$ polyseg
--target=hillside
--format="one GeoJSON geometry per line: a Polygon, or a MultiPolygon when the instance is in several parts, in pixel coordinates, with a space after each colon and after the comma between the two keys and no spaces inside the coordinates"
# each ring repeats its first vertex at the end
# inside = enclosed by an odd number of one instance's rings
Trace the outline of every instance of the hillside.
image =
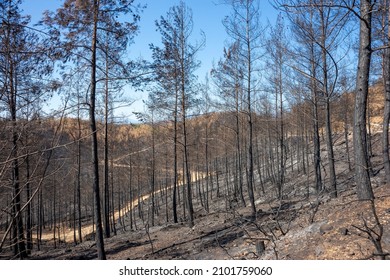
{"type": "MultiPolygon", "coordinates": [[[[250,259],[363,259],[370,258],[374,250],[374,246],[361,231],[357,230],[354,226],[361,227],[363,222],[359,215],[369,216],[369,206],[362,207],[352,192],[345,192],[340,198],[320,204],[316,210],[315,201],[304,204],[302,202],[290,203],[290,207],[281,211],[275,220],[276,209],[266,207],[254,224],[245,220],[246,211],[242,210],[235,213],[219,212],[197,217],[197,222],[194,228],[189,228],[181,224],[175,225],[158,226],[150,228],[150,240],[144,230],[121,232],[116,236],[105,240],[108,259],[250,259]],[[256,246],[260,240],[265,240],[266,251],[259,255],[256,246]],[[279,230],[278,222],[285,234],[279,230]],[[315,212],[314,219],[310,224],[310,220],[315,212]]],[[[76,246],[63,245],[58,249],[44,250],[33,255],[32,259],[93,259],[97,257],[94,241],[87,241],[76,246]]],[[[383,244],[386,251],[390,250],[390,194],[387,186],[382,186],[375,189],[377,207],[380,219],[384,226],[383,244]]]]}
{"type": "Polygon", "coordinates": [[[219,1],[179,1],[125,0],[85,1],[75,0],[57,1],[55,6],[44,0],[31,9],[31,1],[10,0],[0,2],[0,42],[0,82],[0,259],[10,260],[55,259],[390,259],[389,217],[390,213],[390,157],[389,153],[390,85],[390,22],[385,20],[390,14],[390,1],[328,1],[275,0],[219,1]]]}
{"type": "MultiPolygon", "coordinates": [[[[337,177],[340,190],[339,198],[331,199],[325,194],[307,197],[303,189],[306,178],[290,176],[287,184],[291,186],[289,198],[280,202],[260,193],[257,203],[258,211],[257,219],[253,222],[249,220],[250,208],[224,209],[225,202],[223,195],[214,201],[208,214],[202,209],[196,209],[196,222],[194,227],[190,228],[183,222],[176,224],[170,223],[166,224],[163,217],[158,221],[161,225],[150,227],[148,231],[140,225],[141,229],[118,228],[118,234],[105,240],[108,259],[320,259],[362,259],[371,258],[376,249],[364,231],[364,221],[377,232],[369,202],[363,203],[358,201],[355,192],[352,172],[347,172],[337,177]],[[261,253],[261,244],[264,240],[265,251],[261,253]]],[[[374,169],[379,171],[373,179],[376,211],[380,222],[383,226],[383,234],[381,243],[385,252],[390,252],[390,186],[382,183],[383,176],[379,159],[373,158],[374,169]]],[[[87,241],[75,246],[68,244],[63,244],[57,249],[44,250],[33,254],[32,259],[93,259],[97,258],[94,241],[87,241]]],[[[337,142],[335,146],[339,158],[345,158],[342,142],[337,142]]],[[[373,139],[374,147],[378,147],[380,132],[373,139]]],[[[129,222],[127,217],[125,223],[129,222]]]]}
{"type": "MultiPolygon", "coordinates": [[[[108,259],[359,259],[374,258],[376,239],[385,253],[390,252],[390,188],[384,181],[380,139],[383,104],[382,89],[378,86],[371,89],[369,109],[372,174],[376,211],[372,211],[371,204],[357,200],[353,170],[353,154],[351,126],[351,94],[346,94],[333,102],[333,115],[332,119],[338,198],[331,198],[326,188],[318,194],[314,186],[315,177],[313,165],[313,143],[307,135],[312,133],[308,104],[300,104],[288,111],[284,118],[286,151],[285,174],[281,198],[276,187],[279,177],[278,119],[269,115],[256,116],[255,176],[256,220],[252,219],[246,187],[247,176],[244,150],[237,148],[237,143],[247,144],[244,133],[238,134],[234,122],[239,123],[242,130],[247,129],[244,115],[227,112],[212,113],[191,118],[188,123],[191,180],[194,209],[194,227],[188,226],[183,156],[182,150],[178,148],[177,169],[177,206],[178,224],[172,220],[174,164],[172,138],[174,127],[170,121],[153,124],[121,125],[109,124],[109,150],[110,222],[111,237],[104,240],[108,259]],[[240,181],[243,187],[243,198],[239,197],[240,181]],[[242,163],[242,173],[238,173],[240,156],[242,163]],[[371,241],[369,234],[380,234],[371,241]]],[[[35,186],[37,202],[32,203],[31,212],[33,217],[41,217],[32,228],[32,244],[31,259],[97,259],[90,183],[91,175],[88,126],[86,122],[68,118],[61,121],[51,119],[40,122],[40,129],[28,141],[42,147],[56,144],[52,151],[31,155],[29,161],[36,166],[33,173],[22,177],[35,186]],[[80,201],[76,198],[77,182],[80,182],[80,201]],[[41,171],[45,162],[51,162],[48,171],[41,171]],[[81,241],[76,229],[79,214],[81,241]],[[81,165],[77,174],[77,163],[81,165]],[[81,211],[76,210],[79,202],[81,211]]],[[[326,187],[329,183],[327,149],[324,140],[324,129],[321,129],[321,160],[322,182],[326,187]]],[[[0,259],[13,259],[11,246],[5,246],[0,253],[0,259]]],[[[6,214],[0,217],[0,237],[2,238],[9,221],[6,214]]],[[[103,124],[99,123],[98,137],[102,154],[104,141],[103,124]]],[[[102,179],[104,162],[102,156],[100,164],[102,179]]],[[[4,194],[3,203],[9,204],[4,194]]],[[[25,131],[32,124],[26,123],[25,131]]],[[[24,161],[20,167],[28,167],[24,161]]]]}

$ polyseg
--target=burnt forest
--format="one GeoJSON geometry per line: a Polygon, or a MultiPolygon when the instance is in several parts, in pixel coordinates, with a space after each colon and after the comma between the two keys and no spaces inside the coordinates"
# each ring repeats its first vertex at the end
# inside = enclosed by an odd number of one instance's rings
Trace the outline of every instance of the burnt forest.
{"type": "Polygon", "coordinates": [[[208,8],[206,1],[94,0],[64,0],[34,9],[32,0],[0,0],[0,260],[26,259],[35,260],[174,260],[257,260],[333,260],[390,259],[390,167],[389,144],[390,100],[390,2],[386,0],[335,1],[319,0],[220,0],[212,3],[222,32],[213,38],[211,19],[207,30],[199,29],[197,11],[208,8]],[[154,31],[139,54],[133,52],[148,23],[154,31]],[[151,11],[156,15],[151,22],[142,21],[157,2],[165,8],[151,11]],[[211,48],[219,54],[216,58],[207,53],[211,48]],[[218,39],[222,47],[212,45],[218,39]]]}

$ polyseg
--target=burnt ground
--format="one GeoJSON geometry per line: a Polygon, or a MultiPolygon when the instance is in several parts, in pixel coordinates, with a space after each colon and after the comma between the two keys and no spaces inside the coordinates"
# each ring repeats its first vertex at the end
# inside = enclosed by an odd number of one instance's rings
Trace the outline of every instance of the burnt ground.
{"type": "MultiPolygon", "coordinates": [[[[302,259],[306,260],[339,259],[373,259],[376,252],[374,244],[365,231],[364,222],[375,231],[380,232],[375,224],[370,203],[357,201],[356,194],[352,191],[345,191],[336,199],[322,198],[322,202],[316,199],[298,201],[286,201],[282,204],[262,206],[259,210],[257,219],[253,222],[249,217],[249,208],[243,208],[236,211],[217,212],[208,214],[199,212],[195,221],[195,226],[191,228],[182,223],[151,227],[148,235],[145,229],[123,231],[112,237],[105,239],[107,258],[120,260],[133,259],[189,259],[200,260],[209,259],[213,260],[226,259],[302,259]],[[264,241],[265,251],[260,250],[264,241]]],[[[97,259],[95,241],[86,241],[75,246],[71,244],[60,244],[60,248],[43,250],[33,254],[32,259],[97,259]]],[[[387,184],[374,188],[376,198],[375,204],[380,222],[383,226],[383,233],[381,241],[384,252],[390,252],[390,188],[387,184]]],[[[50,241],[47,246],[51,246],[50,241]]]]}

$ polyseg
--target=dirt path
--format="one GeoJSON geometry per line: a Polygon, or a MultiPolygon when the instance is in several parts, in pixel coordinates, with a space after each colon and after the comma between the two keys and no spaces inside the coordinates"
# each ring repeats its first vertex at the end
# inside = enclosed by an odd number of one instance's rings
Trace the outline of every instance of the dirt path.
{"type": "MultiPolygon", "coordinates": [[[[144,195],[139,198],[135,199],[131,202],[130,202],[125,206],[120,209],[115,211],[114,214],[115,221],[119,219],[121,216],[125,215],[136,207],[137,207],[139,203],[147,200],[151,197],[151,193],[144,195]]],[[[67,242],[74,242],[74,229],[66,227],[60,226],[60,238],[57,233],[56,238],[62,241],[67,242]]],[[[94,232],[94,224],[89,224],[91,225],[86,225],[82,226],[81,230],[83,239],[94,232]]],[[[206,174],[202,172],[198,172],[200,173],[195,173],[191,174],[191,182],[194,183],[205,178],[206,174]]],[[[42,234],[42,240],[47,241],[51,240],[55,237],[53,231],[42,234]]],[[[173,184],[167,188],[155,191],[153,195],[158,195],[160,192],[173,189],[173,184]]],[[[177,186],[182,188],[183,183],[177,186]]],[[[58,233],[58,227],[57,230],[58,233]]]]}

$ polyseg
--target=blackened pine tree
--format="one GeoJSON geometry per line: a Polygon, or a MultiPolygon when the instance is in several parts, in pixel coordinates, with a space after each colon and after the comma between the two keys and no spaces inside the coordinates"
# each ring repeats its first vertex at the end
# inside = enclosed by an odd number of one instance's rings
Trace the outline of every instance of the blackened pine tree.
{"type": "Polygon", "coordinates": [[[224,48],[224,55],[213,68],[211,72],[211,76],[218,90],[218,97],[220,97],[221,101],[219,105],[225,110],[231,110],[234,108],[235,121],[234,126],[235,140],[236,158],[235,162],[236,168],[234,196],[236,200],[240,201],[245,207],[246,205],[243,192],[243,177],[245,166],[243,159],[243,130],[244,132],[242,117],[244,113],[243,110],[244,86],[243,75],[245,70],[243,58],[240,55],[240,50],[241,48],[240,41],[235,41],[224,48]]]}
{"type": "Polygon", "coordinates": [[[366,115],[368,92],[370,69],[370,64],[372,52],[372,46],[371,48],[372,38],[371,34],[372,28],[372,15],[375,1],[367,0],[362,0],[360,3],[360,23],[358,68],[356,78],[355,100],[354,119],[354,132],[353,137],[355,157],[355,180],[357,187],[357,195],[360,200],[370,200],[374,198],[370,179],[369,166],[369,158],[367,148],[367,140],[366,115]]]}
{"type": "Polygon", "coordinates": [[[270,90],[275,96],[275,107],[276,139],[276,170],[275,179],[279,199],[282,199],[285,180],[287,158],[287,147],[285,139],[286,131],[284,115],[285,105],[287,99],[288,89],[287,85],[288,81],[288,68],[286,67],[291,57],[289,53],[286,29],[281,15],[279,15],[276,22],[275,26],[271,28],[270,37],[267,41],[268,67],[270,70],[268,74],[268,80],[270,84],[270,90]]]}
{"type": "Polygon", "coordinates": [[[152,66],[153,71],[152,84],[152,88],[149,95],[149,106],[154,108],[163,114],[166,114],[168,119],[173,122],[173,156],[174,174],[173,179],[172,202],[173,219],[174,223],[178,223],[177,206],[177,196],[179,180],[178,175],[178,158],[179,110],[179,82],[178,77],[179,69],[177,63],[175,63],[173,46],[177,38],[166,33],[162,26],[166,26],[165,20],[161,19],[161,22],[156,22],[157,27],[162,35],[163,47],[156,46],[151,43],[152,57],[153,61],[152,66]]]}
{"type": "Polygon", "coordinates": [[[384,106],[382,144],[384,168],[386,181],[388,184],[390,181],[390,167],[389,144],[389,135],[390,113],[390,24],[390,4],[388,0],[380,0],[379,3],[379,26],[375,26],[378,33],[382,35],[381,45],[382,43],[386,48],[381,52],[382,56],[382,73],[384,89],[385,102],[384,106]]]}
{"type": "Polygon", "coordinates": [[[190,227],[194,224],[190,167],[187,122],[187,118],[188,112],[194,104],[196,94],[195,87],[195,77],[194,72],[199,66],[196,56],[204,44],[204,37],[200,43],[193,45],[190,41],[193,29],[193,23],[192,12],[182,0],[178,5],[170,8],[165,18],[161,17],[156,23],[157,29],[160,33],[162,37],[162,47],[151,45],[154,60],[153,65],[156,76],[154,80],[156,88],[153,92],[155,96],[152,100],[165,100],[161,105],[165,107],[173,115],[174,129],[174,172],[173,209],[174,221],[177,222],[177,215],[176,194],[178,183],[178,164],[177,166],[178,153],[177,148],[179,140],[179,123],[181,127],[182,142],[184,163],[184,172],[186,180],[186,205],[188,209],[188,217],[190,227]]]}
{"type": "Polygon", "coordinates": [[[244,0],[240,1],[226,0],[225,3],[230,5],[232,9],[231,16],[225,18],[223,23],[230,38],[234,41],[239,41],[240,45],[239,54],[243,61],[245,67],[243,75],[245,99],[245,113],[247,117],[248,129],[247,133],[248,141],[247,149],[248,173],[247,187],[251,206],[251,214],[254,219],[256,215],[255,195],[254,191],[255,187],[254,168],[254,109],[253,105],[258,91],[258,74],[259,70],[258,65],[263,54],[260,50],[262,46],[262,40],[264,36],[264,30],[261,25],[260,20],[260,12],[259,1],[255,0],[244,0]]]}
{"type": "MultiPolygon", "coordinates": [[[[109,123],[113,121],[113,116],[116,104],[122,106],[131,103],[123,98],[123,89],[133,75],[134,70],[132,66],[134,63],[130,61],[126,61],[126,54],[128,45],[133,41],[133,38],[137,31],[137,25],[133,25],[125,24],[121,26],[116,25],[114,20],[111,15],[104,14],[105,16],[104,20],[106,27],[98,30],[97,59],[99,71],[98,76],[98,80],[104,81],[104,85],[102,91],[104,102],[104,151],[103,194],[103,211],[104,213],[103,218],[104,232],[106,237],[110,237],[111,233],[110,220],[110,208],[111,210],[109,183],[109,123]]],[[[116,221],[112,221],[113,229],[116,221]]],[[[137,82],[133,81],[129,82],[133,84],[137,82]]]]}

